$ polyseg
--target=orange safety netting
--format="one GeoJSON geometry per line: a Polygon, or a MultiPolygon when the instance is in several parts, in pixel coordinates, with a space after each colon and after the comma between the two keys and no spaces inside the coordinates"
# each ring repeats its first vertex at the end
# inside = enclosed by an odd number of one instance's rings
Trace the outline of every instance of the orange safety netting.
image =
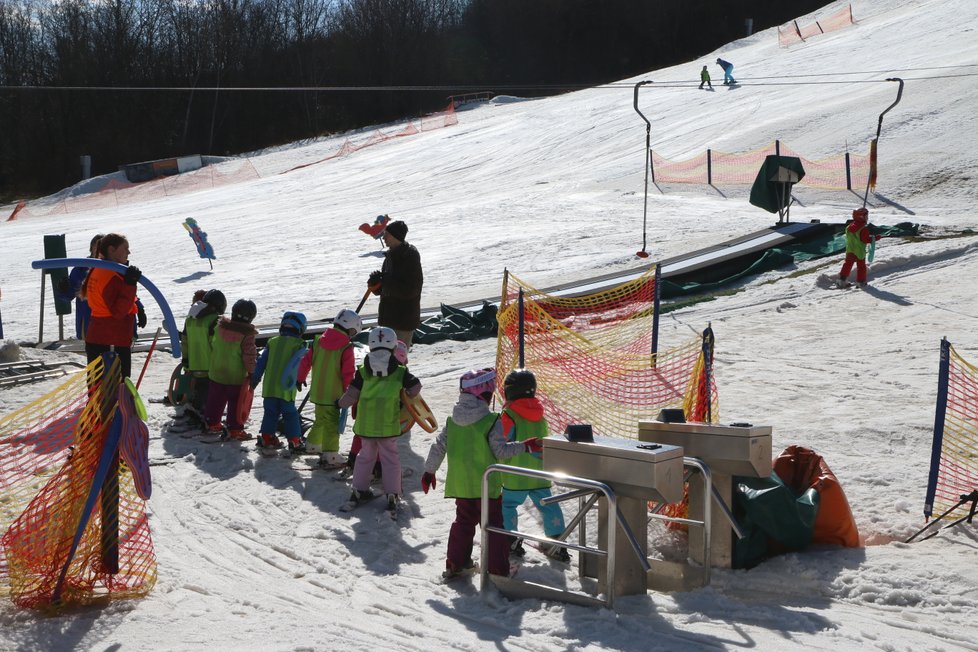
{"type": "Polygon", "coordinates": [[[806,174],[798,185],[816,188],[841,190],[864,187],[872,172],[875,181],[875,166],[871,165],[872,159],[871,153],[865,156],[850,154],[839,155],[819,160],[804,158],[782,142],[778,141],[768,146],[744,153],[728,153],[711,150],[692,158],[681,161],[669,160],[652,151],[652,172],[655,181],[663,183],[692,183],[720,185],[748,185],[753,183],[766,156],[779,153],[801,159],[806,174]]]}
{"type": "Polygon", "coordinates": [[[803,27],[799,26],[796,20],[778,27],[778,38],[780,46],[786,46],[804,41],[810,38],[854,24],[851,5],[847,5],[833,14],[803,27]]]}
{"type": "Polygon", "coordinates": [[[947,340],[942,340],[941,365],[930,473],[924,512],[925,516],[930,517],[933,512],[945,512],[949,510],[948,518],[956,518],[968,512],[969,504],[960,505],[960,510],[954,510],[964,496],[978,490],[978,368],[962,358],[947,340]]]}
{"type": "MultiPolygon", "coordinates": [[[[67,198],[56,202],[41,200],[34,202],[20,202],[6,221],[24,217],[46,216],[114,207],[127,204],[211,189],[260,178],[264,175],[257,170],[250,160],[244,159],[211,164],[196,170],[137,183],[115,179],[110,180],[98,191],[67,198]]],[[[289,172],[348,155],[389,140],[417,134],[459,124],[452,102],[445,109],[421,117],[416,124],[410,120],[396,132],[388,134],[377,130],[362,142],[344,141],[335,152],[321,159],[296,166],[283,172],[289,172]]]]}
{"type": "Polygon", "coordinates": [[[697,339],[669,350],[652,353],[657,314],[655,269],[637,279],[593,294],[581,296],[556,296],[536,289],[507,272],[505,277],[498,322],[496,368],[500,378],[519,365],[519,291],[523,289],[524,317],[523,321],[525,366],[535,373],[538,387],[537,396],[543,404],[551,432],[563,432],[568,424],[589,423],[597,434],[637,438],[637,421],[654,419],[662,408],[682,408],[690,421],[717,421],[719,416],[715,381],[706,371],[712,364],[712,335],[709,342],[709,351],[705,357],[703,340],[697,339]]]}
{"type": "Polygon", "coordinates": [[[55,390],[0,420],[0,595],[9,596],[18,606],[41,609],[145,596],[156,582],[156,563],[144,502],[137,494],[131,469],[110,452],[105,460],[116,460],[96,494],[91,490],[120,398],[120,382],[118,362],[104,377],[101,358],[55,390]],[[92,495],[93,509],[86,515],[85,505],[92,495]]]}

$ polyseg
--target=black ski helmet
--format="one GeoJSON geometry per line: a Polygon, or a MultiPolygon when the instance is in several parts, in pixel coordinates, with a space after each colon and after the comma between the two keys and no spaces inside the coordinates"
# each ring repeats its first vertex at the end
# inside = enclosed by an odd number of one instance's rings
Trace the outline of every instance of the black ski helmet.
{"type": "Polygon", "coordinates": [[[213,309],[216,314],[224,314],[227,307],[227,301],[225,295],[220,290],[212,289],[206,292],[201,300],[213,309]]]}
{"type": "Polygon", "coordinates": [[[527,398],[534,397],[537,387],[535,375],[529,369],[521,368],[516,368],[509,372],[506,377],[504,383],[504,395],[507,402],[521,398],[527,398]]]}
{"type": "Polygon", "coordinates": [[[251,323],[257,314],[257,309],[256,305],[253,301],[246,299],[238,299],[232,307],[231,315],[231,319],[236,322],[251,323]]]}

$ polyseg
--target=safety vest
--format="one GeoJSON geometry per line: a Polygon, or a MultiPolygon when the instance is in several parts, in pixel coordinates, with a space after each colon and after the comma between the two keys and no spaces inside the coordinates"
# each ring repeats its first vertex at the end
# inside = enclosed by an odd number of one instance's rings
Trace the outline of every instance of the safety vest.
{"type": "Polygon", "coordinates": [[[854,232],[847,229],[846,232],[846,250],[848,253],[852,253],[860,260],[864,260],[866,257],[866,244],[860,239],[860,232],[868,227],[864,226],[854,232]]]}
{"type": "Polygon", "coordinates": [[[219,316],[215,314],[210,314],[202,317],[188,317],[185,322],[185,329],[188,350],[187,354],[189,365],[189,370],[193,372],[208,372],[211,360],[211,336],[213,327],[219,316]]]}
{"type": "Polygon", "coordinates": [[[343,381],[341,371],[341,363],[342,355],[350,345],[337,349],[327,350],[318,345],[322,335],[318,335],[314,341],[312,351],[312,382],[310,388],[310,401],[317,405],[332,405],[344,392],[343,381]]]}
{"type": "Polygon", "coordinates": [[[364,437],[374,437],[381,438],[401,435],[400,418],[400,394],[406,369],[403,365],[399,365],[395,371],[386,377],[374,376],[369,374],[362,364],[359,368],[363,383],[357,406],[357,416],[354,426],[354,433],[364,437]]]}
{"type": "Polygon", "coordinates": [[[297,352],[305,349],[305,343],[301,338],[289,336],[277,336],[270,339],[267,344],[268,356],[263,376],[262,393],[263,398],[279,398],[286,401],[294,401],[297,392],[294,380],[288,387],[283,387],[283,377],[290,363],[297,352]]]}
{"type": "Polygon", "coordinates": [[[209,379],[215,382],[228,385],[240,385],[248,375],[244,365],[242,351],[242,339],[229,341],[219,335],[216,331],[212,341],[210,364],[208,375],[209,379]]]}
{"type": "MultiPolygon", "coordinates": [[[[543,438],[549,434],[549,427],[545,418],[538,421],[529,421],[510,409],[506,409],[502,412],[512,419],[515,430],[515,441],[524,441],[533,437],[543,438]]],[[[529,490],[550,487],[552,482],[545,479],[509,474],[502,474],[502,484],[506,489],[515,490],[529,490]]],[[[543,466],[542,455],[525,452],[508,459],[507,464],[529,469],[542,470],[543,466]]]]}
{"type": "MultiPolygon", "coordinates": [[[[450,416],[447,421],[447,451],[448,469],[445,484],[445,496],[455,498],[480,498],[483,474],[486,468],[497,461],[488,442],[489,431],[499,416],[497,412],[491,412],[476,422],[465,426],[455,423],[450,416]]],[[[489,479],[489,498],[498,498],[501,494],[502,481],[499,473],[493,473],[489,479]]]]}
{"type": "MultiPolygon", "coordinates": [[[[105,288],[114,276],[122,277],[118,272],[102,268],[92,268],[89,273],[86,288],[86,295],[92,317],[105,318],[112,317],[112,313],[104,297],[105,288]]],[[[127,314],[134,315],[138,313],[134,295],[132,306],[127,314]]]]}

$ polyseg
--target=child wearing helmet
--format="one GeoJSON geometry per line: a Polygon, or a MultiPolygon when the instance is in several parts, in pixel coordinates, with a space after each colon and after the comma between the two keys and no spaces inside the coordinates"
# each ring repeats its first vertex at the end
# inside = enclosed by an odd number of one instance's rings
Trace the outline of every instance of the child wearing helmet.
{"type": "Polygon", "coordinates": [[[258,359],[251,381],[252,388],[262,382],[263,414],[257,446],[262,455],[271,455],[284,446],[276,434],[280,417],[284,424],[284,433],[287,439],[290,453],[305,453],[305,446],[302,436],[299,413],[294,403],[297,391],[297,374],[299,364],[306,351],[306,344],[303,338],[307,324],[305,315],[300,312],[287,311],[283,315],[279,330],[279,335],[270,339],[258,359]]]}
{"type": "Polygon", "coordinates": [[[846,244],[846,255],[837,283],[840,288],[849,286],[848,277],[854,264],[857,269],[857,287],[864,287],[867,280],[866,245],[880,239],[880,235],[871,234],[868,225],[868,211],[865,207],[853,210],[852,221],[845,230],[846,244]]]}
{"type": "Polygon", "coordinates": [[[212,349],[211,345],[219,317],[225,313],[227,302],[224,295],[220,290],[212,289],[206,291],[199,300],[195,301],[188,313],[181,336],[181,345],[183,353],[183,367],[194,377],[189,405],[190,410],[202,423],[207,424],[204,413],[209,389],[209,372],[212,349]]]}
{"type": "Polygon", "coordinates": [[[387,497],[387,509],[393,516],[396,512],[401,493],[401,468],[396,439],[401,435],[400,418],[400,393],[402,389],[410,396],[416,396],[421,391],[421,383],[393,355],[397,340],[395,332],[389,327],[377,327],[370,332],[368,343],[370,351],[345,392],[336,403],[339,408],[358,406],[353,432],[361,437],[362,448],[356,458],[353,474],[353,490],[350,500],[342,509],[348,511],[374,497],[369,487],[374,464],[379,458],[383,467],[383,487],[387,497]]]}
{"type": "Polygon", "coordinates": [[[353,310],[343,309],[334,318],[332,327],[316,337],[311,347],[302,359],[298,372],[299,383],[304,383],[311,370],[312,376],[309,388],[309,399],[315,406],[315,418],[307,437],[306,451],[320,455],[319,465],[324,468],[343,467],[348,459],[339,453],[340,429],[340,410],[334,403],[346,390],[355,375],[356,367],[351,339],[362,331],[361,317],[353,310]]]}
{"type": "MultiPolygon", "coordinates": [[[[529,445],[530,441],[548,436],[549,426],[543,414],[543,406],[535,396],[537,387],[535,375],[529,369],[517,368],[508,373],[504,382],[504,392],[505,402],[501,418],[504,434],[508,442],[526,442],[528,450],[510,460],[509,465],[538,470],[543,470],[541,451],[538,440],[536,446],[529,445]]],[[[548,480],[512,474],[502,474],[503,495],[502,504],[504,527],[508,530],[516,530],[518,523],[517,510],[529,497],[540,512],[546,537],[555,538],[562,534],[565,526],[560,505],[555,503],[544,505],[541,500],[550,496],[552,483],[548,480]]],[[[561,562],[570,562],[566,548],[553,546],[544,551],[546,555],[561,562]]],[[[511,554],[517,557],[525,556],[525,551],[519,538],[512,542],[511,554]]]]}
{"type": "MultiPolygon", "coordinates": [[[[496,388],[496,372],[491,367],[466,372],[460,379],[458,399],[449,418],[429,449],[421,482],[425,494],[436,485],[436,472],[447,456],[448,466],[444,487],[445,497],[455,499],[456,517],[449,534],[446,565],[443,577],[447,579],[460,575],[473,568],[472,551],[476,527],[481,521],[482,477],[487,466],[526,452],[535,447],[535,442],[508,442],[504,436],[499,413],[491,411],[489,406],[496,388]]],[[[488,535],[488,572],[495,575],[509,576],[508,550],[508,537],[491,531],[488,535]]],[[[492,474],[490,478],[488,502],[489,506],[489,526],[502,527],[503,523],[500,474],[492,474]]]]}
{"type": "Polygon", "coordinates": [[[211,360],[208,373],[209,385],[204,414],[208,428],[208,434],[230,440],[243,441],[253,439],[244,429],[244,425],[238,417],[238,404],[242,384],[248,382],[255,370],[257,354],[255,340],[258,331],[252,324],[257,310],[254,302],[240,298],[232,307],[230,320],[222,316],[218,319],[211,347],[211,360]],[[226,431],[220,420],[227,407],[226,431]]]}

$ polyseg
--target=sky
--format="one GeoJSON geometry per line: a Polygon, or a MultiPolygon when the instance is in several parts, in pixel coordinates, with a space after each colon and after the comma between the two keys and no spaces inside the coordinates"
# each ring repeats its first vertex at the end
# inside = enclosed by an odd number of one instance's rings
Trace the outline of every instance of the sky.
{"type": "MultiPolygon", "coordinates": [[[[669,159],[683,159],[709,149],[745,153],[779,138],[810,159],[867,150],[880,114],[895,98],[894,75],[906,81],[902,102],[884,118],[879,146],[880,182],[867,199],[873,224],[918,223],[920,237],[880,241],[867,290],[826,290],[842,256],[801,263],[749,279],[730,294],[667,313],[661,320],[660,346],[681,345],[711,324],[716,335],[716,372],[722,424],[743,421],[772,426],[774,453],[796,443],[819,452],[839,478],[866,546],[858,549],[816,548],[771,559],[750,570],[714,569],[711,585],[694,591],[621,597],[611,610],[479,593],[478,582],[440,583],[454,506],[441,492],[422,494],[419,479],[432,436],[418,429],[400,441],[406,510],[396,525],[371,504],[349,516],[338,512],[350,489],[327,473],[294,468],[288,462],[176,436],[166,430],[173,410],[151,402],[148,419],[154,488],[148,507],[160,578],[147,598],[47,617],[0,602],[0,650],[103,650],[235,648],[242,650],[394,649],[609,650],[977,650],[978,575],[975,526],[958,526],[922,543],[901,543],[922,525],[942,336],[973,364],[978,360],[978,306],[969,280],[978,277],[978,234],[975,229],[978,106],[978,5],[969,0],[852,2],[855,25],[782,49],[773,28],[727,45],[704,57],[607,86],[532,101],[509,96],[461,109],[457,125],[390,140],[290,172],[335,153],[345,140],[367,142],[373,128],[248,154],[260,178],[199,192],[62,215],[43,216],[43,206],[100,185],[91,181],[29,206],[38,213],[0,224],[0,310],[7,341],[35,342],[38,330],[39,274],[29,262],[43,256],[42,235],[65,232],[69,255],[82,257],[94,232],[119,231],[129,236],[133,262],[160,288],[177,314],[183,315],[196,288],[220,288],[230,299],[253,298],[260,323],[274,323],[286,309],[321,320],[357,303],[383,255],[378,244],[356,229],[382,212],[405,221],[425,267],[424,305],[453,304],[499,295],[504,268],[539,288],[637,268],[642,243],[644,124],[632,108],[632,84],[645,80],[639,103],[651,122],[652,148],[669,159]],[[740,87],[698,91],[698,70],[719,56],[734,63],[740,87]],[[212,272],[180,225],[194,216],[217,252],[212,272]]],[[[748,204],[749,186],[649,186],[647,239],[652,261],[677,256],[767,227],[776,217],[748,204]]],[[[461,372],[494,363],[494,339],[415,346],[409,363],[440,423],[451,413],[461,372]]],[[[863,201],[863,194],[797,188],[791,219],[842,223],[863,201]]],[[[556,585],[579,586],[575,566],[565,572],[532,551],[523,575],[556,585]]],[[[51,380],[0,390],[0,415],[8,414],[59,385],[51,380]]],[[[141,386],[148,397],[162,396],[175,361],[157,352],[141,386]]],[[[23,347],[21,357],[77,361],[77,354],[23,347]]],[[[649,541],[667,548],[685,545],[651,523],[649,541]]],[[[533,512],[523,511],[521,526],[543,531],[533,512]]],[[[837,3],[798,21],[803,25],[844,5],[837,3]]],[[[150,330],[161,322],[159,309],[149,305],[150,330]]],[[[56,328],[48,305],[47,334],[56,328]]]]}

